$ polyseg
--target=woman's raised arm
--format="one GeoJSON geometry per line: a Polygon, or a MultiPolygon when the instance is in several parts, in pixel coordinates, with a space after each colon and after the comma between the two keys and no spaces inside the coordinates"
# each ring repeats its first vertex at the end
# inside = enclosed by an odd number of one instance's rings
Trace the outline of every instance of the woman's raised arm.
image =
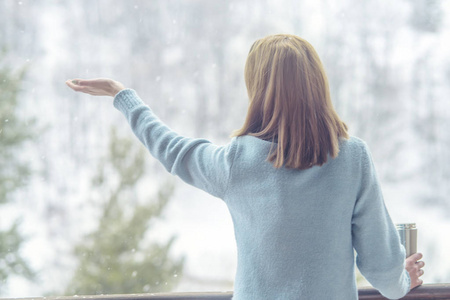
{"type": "Polygon", "coordinates": [[[159,120],[149,107],[143,103],[134,90],[127,89],[119,82],[109,79],[93,79],[89,80],[75,79],[66,81],[67,85],[76,91],[99,96],[114,96],[114,106],[124,114],[134,133],[154,157],[160,161],[169,172],[180,177],[184,181],[213,195],[223,199],[227,190],[230,172],[233,161],[236,146],[235,139],[229,144],[225,146],[216,146],[207,140],[189,138],[179,135],[159,120]]]}

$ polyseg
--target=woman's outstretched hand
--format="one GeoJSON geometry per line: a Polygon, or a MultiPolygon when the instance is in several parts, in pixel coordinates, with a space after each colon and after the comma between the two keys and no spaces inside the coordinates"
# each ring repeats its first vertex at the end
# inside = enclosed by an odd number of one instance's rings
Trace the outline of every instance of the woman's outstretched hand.
{"type": "Polygon", "coordinates": [[[81,92],[97,96],[111,96],[113,97],[119,92],[125,88],[123,84],[117,81],[111,79],[103,78],[99,78],[95,79],[77,79],[67,80],[66,83],[69,87],[78,92],[81,92]]]}
{"type": "Polygon", "coordinates": [[[405,262],[405,267],[409,274],[410,275],[411,283],[410,289],[412,289],[416,287],[421,285],[423,282],[419,277],[421,277],[424,273],[425,272],[421,269],[423,268],[425,264],[423,261],[419,261],[424,256],[420,253],[415,253],[407,258],[405,262]]]}

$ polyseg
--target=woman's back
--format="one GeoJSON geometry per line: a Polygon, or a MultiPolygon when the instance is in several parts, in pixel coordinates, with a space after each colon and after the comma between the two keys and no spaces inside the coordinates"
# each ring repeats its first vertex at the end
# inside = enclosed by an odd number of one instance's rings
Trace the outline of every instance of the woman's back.
{"type": "MultiPolygon", "coordinates": [[[[236,138],[232,143],[236,143],[233,163],[231,168],[228,188],[224,198],[232,216],[238,250],[238,268],[236,276],[234,300],[245,299],[357,299],[354,270],[354,256],[352,238],[352,225],[354,209],[357,200],[363,201],[370,195],[372,203],[362,203],[367,215],[358,226],[367,226],[365,237],[354,237],[358,239],[367,239],[361,244],[375,244],[373,251],[380,251],[380,257],[394,250],[391,254],[392,264],[386,266],[387,271],[393,268],[402,274],[404,256],[399,245],[388,245],[384,240],[388,234],[396,234],[390,221],[389,217],[384,210],[383,200],[378,190],[369,186],[373,170],[364,142],[356,138],[341,141],[339,155],[334,159],[329,159],[326,164],[302,170],[280,168],[276,170],[266,158],[272,143],[250,136],[236,138]]],[[[362,253],[362,258],[370,253],[362,253]]]]}

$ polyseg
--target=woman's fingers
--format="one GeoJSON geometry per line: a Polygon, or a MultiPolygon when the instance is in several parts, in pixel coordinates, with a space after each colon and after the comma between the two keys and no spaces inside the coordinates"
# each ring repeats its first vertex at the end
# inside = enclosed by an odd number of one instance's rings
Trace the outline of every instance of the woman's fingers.
{"type": "Polygon", "coordinates": [[[423,280],[421,279],[417,279],[415,282],[415,287],[417,287],[423,284],[423,280]]]}
{"type": "Polygon", "coordinates": [[[93,95],[102,95],[104,94],[103,90],[102,85],[105,85],[105,80],[92,79],[90,80],[77,79],[73,79],[71,80],[67,80],[66,83],[69,87],[78,92],[81,92],[93,95]]]}
{"type": "Polygon", "coordinates": [[[423,268],[425,266],[425,262],[421,261],[420,261],[416,262],[416,263],[419,268],[423,268]]]}
{"type": "Polygon", "coordinates": [[[418,260],[422,259],[423,255],[420,253],[415,253],[407,258],[405,263],[405,267],[408,272],[410,276],[411,282],[411,289],[423,284],[423,280],[422,280],[418,277],[420,277],[424,274],[424,270],[421,269],[425,266],[425,262],[418,260]]]}
{"type": "MultiPolygon", "coordinates": [[[[407,258],[406,259],[406,265],[408,265],[412,266],[417,264],[418,262],[423,256],[421,253],[416,253],[414,254],[413,254],[407,258]]],[[[424,262],[420,262],[423,263],[424,265],[424,262]]]]}
{"type": "Polygon", "coordinates": [[[99,81],[97,80],[99,79],[86,79],[74,78],[76,79],[67,80],[66,83],[68,83],[74,86],[80,86],[78,87],[85,86],[95,86],[95,82],[99,81]]]}
{"type": "Polygon", "coordinates": [[[422,253],[415,253],[408,257],[408,259],[415,261],[415,262],[418,261],[423,258],[423,257],[422,253]]]}
{"type": "Polygon", "coordinates": [[[76,91],[84,92],[85,91],[85,87],[79,85],[77,80],[67,80],[66,83],[69,87],[76,91]]]}
{"type": "Polygon", "coordinates": [[[72,80],[69,80],[65,82],[69,87],[78,92],[81,92],[92,95],[101,95],[105,94],[101,92],[96,89],[89,86],[84,85],[84,86],[78,84],[74,84],[72,80]]]}

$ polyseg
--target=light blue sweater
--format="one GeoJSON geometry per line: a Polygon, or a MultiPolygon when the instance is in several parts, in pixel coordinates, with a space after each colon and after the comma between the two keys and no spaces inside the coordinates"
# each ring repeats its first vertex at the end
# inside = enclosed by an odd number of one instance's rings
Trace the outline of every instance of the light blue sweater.
{"type": "Polygon", "coordinates": [[[124,114],[136,135],[154,157],[158,159],[168,171],[190,184],[224,200],[232,216],[238,252],[238,261],[233,300],[300,300],[350,300],[357,299],[354,250],[357,254],[356,263],[367,280],[387,298],[400,298],[409,291],[410,279],[404,268],[405,252],[395,228],[386,209],[369,150],[363,141],[355,137],[341,141],[339,155],[322,166],[315,166],[306,170],[276,169],[266,160],[271,143],[251,136],[234,137],[227,146],[217,146],[204,139],[193,139],[180,136],[163,124],[132,90],[126,88],[114,97],[114,106],[124,114]]]}

